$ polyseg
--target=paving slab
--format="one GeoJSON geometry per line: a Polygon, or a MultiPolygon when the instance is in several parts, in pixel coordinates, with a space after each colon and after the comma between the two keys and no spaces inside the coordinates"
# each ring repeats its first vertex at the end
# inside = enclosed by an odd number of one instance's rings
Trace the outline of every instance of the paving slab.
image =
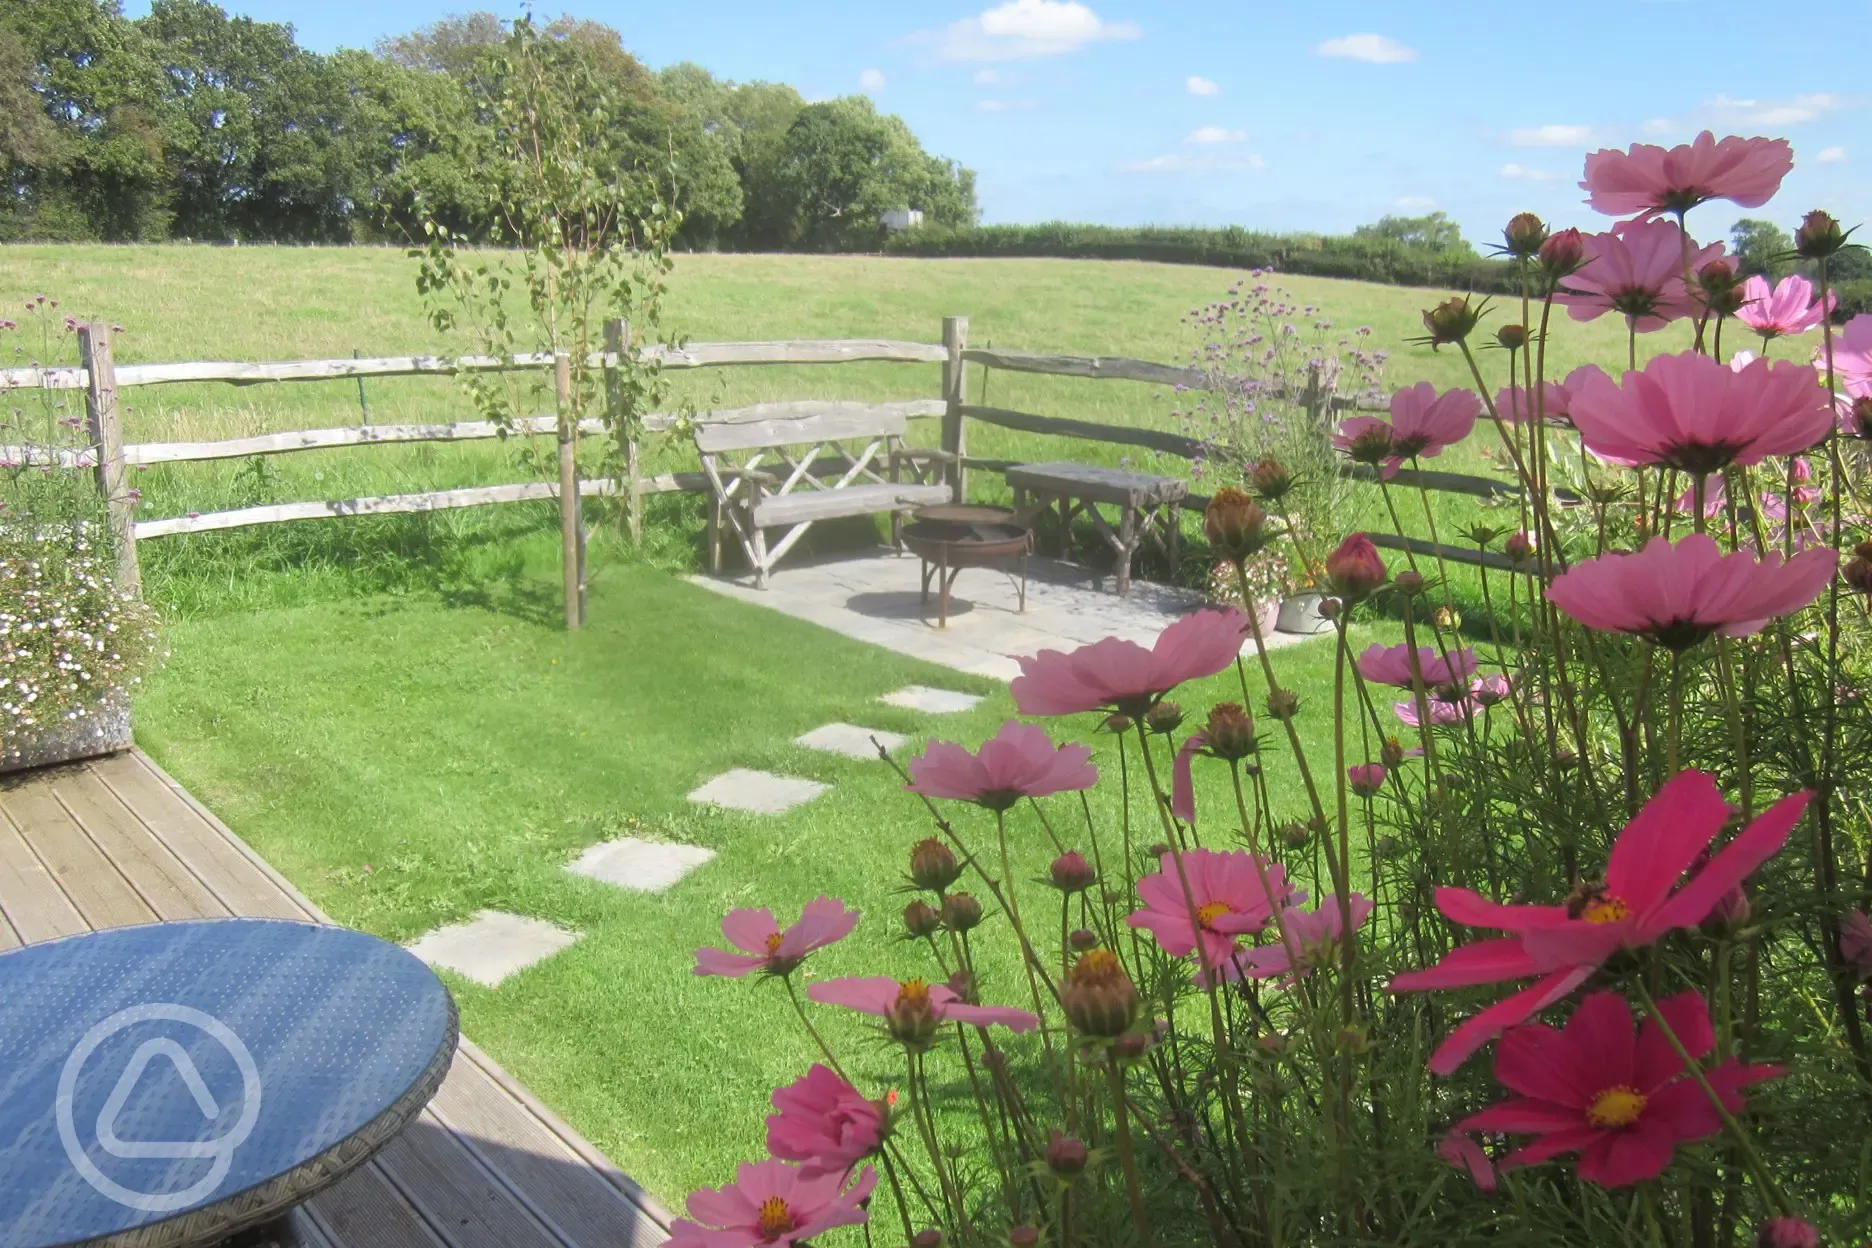
{"type": "MultiPolygon", "coordinates": [[[[1030,558],[1026,608],[1021,611],[1015,581],[990,569],[965,569],[955,585],[947,628],[938,627],[936,601],[924,602],[919,591],[919,561],[886,550],[785,561],[771,573],[767,590],[756,590],[748,576],[692,577],[693,582],[728,597],[777,610],[847,636],[954,670],[1008,680],[1019,673],[1014,659],[1046,649],[1070,650],[1105,637],[1119,637],[1149,646],[1168,624],[1205,604],[1204,596],[1193,590],[1134,580],[1128,598],[1116,597],[1108,574],[1052,558],[1030,558]]],[[[1312,638],[1277,633],[1267,639],[1271,649],[1308,643],[1312,638]]]]}
{"type": "Polygon", "coordinates": [[[467,922],[445,926],[430,932],[408,946],[409,951],[429,966],[451,970],[487,988],[498,987],[505,979],[540,962],[579,941],[580,935],[539,919],[484,909],[467,922]]]}
{"type": "Polygon", "coordinates": [[[983,700],[980,696],[917,685],[912,685],[883,696],[879,700],[887,704],[907,709],[936,714],[962,713],[971,710],[983,700]]]}
{"type": "Polygon", "coordinates": [[[876,759],[878,755],[872,737],[887,749],[895,751],[906,742],[907,737],[902,734],[837,722],[821,726],[795,739],[794,744],[855,759],[876,759]]]}
{"type": "Polygon", "coordinates": [[[711,849],[685,844],[660,842],[631,837],[600,843],[589,847],[566,868],[570,872],[633,891],[659,894],[671,887],[691,871],[712,859],[716,854],[711,849]]]}
{"type": "Polygon", "coordinates": [[[780,814],[813,799],[830,787],[810,780],[749,769],[736,768],[715,777],[688,794],[689,801],[754,814],[780,814]]]}

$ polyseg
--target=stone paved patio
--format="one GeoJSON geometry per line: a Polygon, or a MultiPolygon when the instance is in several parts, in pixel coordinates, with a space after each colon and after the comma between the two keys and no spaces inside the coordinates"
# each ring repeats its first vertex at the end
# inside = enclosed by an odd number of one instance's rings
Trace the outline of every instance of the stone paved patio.
{"type": "MultiPolygon", "coordinates": [[[[751,577],[691,577],[693,581],[725,595],[778,610],[848,636],[967,673],[1009,680],[1020,673],[1016,659],[1046,649],[1070,649],[1112,635],[1149,645],[1165,625],[1202,604],[1202,597],[1193,591],[1141,581],[1134,582],[1127,600],[1114,595],[1110,576],[1058,560],[1036,557],[1030,560],[1026,612],[1019,613],[1016,586],[1004,573],[989,569],[964,569],[954,586],[947,630],[937,628],[937,604],[920,602],[918,559],[883,550],[783,563],[771,573],[768,590],[755,590],[751,577]]],[[[1274,633],[1270,646],[1294,645],[1307,638],[1274,633]]]]}

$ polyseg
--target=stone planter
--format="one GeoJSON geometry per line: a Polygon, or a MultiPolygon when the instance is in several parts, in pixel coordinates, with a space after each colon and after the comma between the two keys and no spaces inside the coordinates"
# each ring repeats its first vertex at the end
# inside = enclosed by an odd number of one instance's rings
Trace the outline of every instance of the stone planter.
{"type": "Polygon", "coordinates": [[[97,710],[75,721],[62,721],[22,740],[9,741],[0,750],[0,775],[84,759],[127,749],[133,744],[130,704],[126,695],[118,692],[109,695],[97,710]]]}
{"type": "Polygon", "coordinates": [[[1320,614],[1319,607],[1325,596],[1319,592],[1307,591],[1292,595],[1281,602],[1275,626],[1278,631],[1291,634],[1312,635],[1332,631],[1333,623],[1320,614]]]}

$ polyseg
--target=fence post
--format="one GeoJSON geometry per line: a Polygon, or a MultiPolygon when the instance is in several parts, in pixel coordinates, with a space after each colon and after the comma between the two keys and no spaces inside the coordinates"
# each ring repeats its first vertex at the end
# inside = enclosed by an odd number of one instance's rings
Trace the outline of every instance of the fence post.
{"type": "Polygon", "coordinates": [[[1316,363],[1309,363],[1307,385],[1301,399],[1306,414],[1309,429],[1317,428],[1321,426],[1322,410],[1325,401],[1321,381],[1320,366],[1316,363]]]}
{"type": "Polygon", "coordinates": [[[573,401],[570,354],[560,350],[555,353],[555,386],[557,417],[558,461],[565,622],[568,631],[578,630],[583,624],[584,577],[581,502],[576,461],[577,418],[573,401]]]}
{"type": "Polygon", "coordinates": [[[642,498],[639,445],[634,424],[637,414],[625,410],[625,398],[620,369],[630,348],[630,325],[628,320],[618,318],[607,321],[604,328],[607,357],[605,372],[607,409],[625,466],[625,487],[629,538],[634,546],[642,543],[642,498]]]}
{"type": "Polygon", "coordinates": [[[955,474],[956,501],[967,501],[967,475],[961,459],[966,453],[966,434],[964,417],[961,409],[966,400],[965,371],[962,355],[967,340],[968,318],[961,316],[948,316],[942,320],[942,343],[947,353],[942,372],[942,397],[946,405],[942,427],[941,448],[957,457],[954,467],[955,474]]]}
{"type": "Polygon", "coordinates": [[[86,409],[89,435],[96,447],[95,481],[106,504],[108,524],[116,554],[116,581],[119,592],[140,597],[140,569],[135,543],[134,518],[137,504],[128,485],[110,329],[105,325],[86,323],[77,327],[82,364],[87,371],[86,409]]]}

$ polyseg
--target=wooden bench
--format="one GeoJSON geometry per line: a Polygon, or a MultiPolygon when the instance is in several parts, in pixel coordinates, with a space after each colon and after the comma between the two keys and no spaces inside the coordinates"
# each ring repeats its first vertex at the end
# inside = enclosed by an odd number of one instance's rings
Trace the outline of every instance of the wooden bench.
{"type": "Polygon", "coordinates": [[[1041,510],[1057,502],[1063,545],[1075,515],[1086,514],[1114,551],[1116,591],[1121,597],[1129,594],[1132,558],[1145,538],[1162,547],[1174,568],[1180,556],[1179,506],[1188,492],[1188,483],[1180,479],[1065,462],[1010,466],[1005,475],[1012,489],[1015,511],[1025,511],[1031,494],[1041,510]],[[1097,509],[1100,503],[1119,508],[1116,530],[1097,509]]]}
{"type": "Polygon", "coordinates": [[[785,404],[785,414],[776,418],[698,423],[693,434],[710,494],[709,567],[720,572],[723,526],[732,529],[754,571],[758,588],[765,588],[770,570],[817,520],[892,513],[892,542],[897,545],[904,513],[918,507],[955,501],[958,458],[953,453],[904,445],[908,418],[900,411],[856,403],[826,403],[800,415],[798,404],[785,404]],[[787,530],[770,547],[765,532],[773,527],[787,530]]]}

